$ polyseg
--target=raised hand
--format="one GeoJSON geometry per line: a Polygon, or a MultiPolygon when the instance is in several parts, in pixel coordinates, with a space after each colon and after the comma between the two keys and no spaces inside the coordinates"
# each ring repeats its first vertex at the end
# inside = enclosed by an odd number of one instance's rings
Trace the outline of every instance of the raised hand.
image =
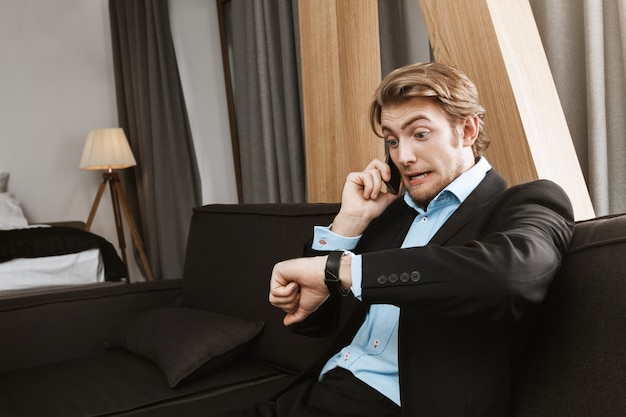
{"type": "Polygon", "coordinates": [[[353,172],[348,175],[343,190],[341,208],[332,225],[332,231],[343,236],[351,237],[360,235],[374,218],[378,217],[398,196],[384,191],[384,180],[389,180],[391,176],[389,166],[383,161],[375,159],[361,172],[353,172]]]}
{"type": "Polygon", "coordinates": [[[277,263],[273,269],[270,284],[269,302],[273,305],[281,309],[287,313],[283,321],[286,326],[303,320],[318,309],[330,295],[324,281],[324,272],[327,255],[318,257],[298,258],[277,263]]]}

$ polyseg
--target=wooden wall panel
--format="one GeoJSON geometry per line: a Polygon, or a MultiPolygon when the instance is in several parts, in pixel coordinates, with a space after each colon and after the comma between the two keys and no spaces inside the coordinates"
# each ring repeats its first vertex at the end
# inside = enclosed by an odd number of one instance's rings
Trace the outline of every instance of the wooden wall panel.
{"type": "Polygon", "coordinates": [[[494,167],[505,176],[511,185],[541,178],[550,179],[561,185],[572,199],[577,220],[594,217],[594,212],[584,178],[575,151],[532,12],[528,0],[419,0],[436,61],[453,65],[464,71],[476,83],[487,111],[486,122],[488,136],[492,142],[487,157],[494,167]]]}
{"type": "Polygon", "coordinates": [[[352,171],[361,170],[374,158],[384,156],[383,142],[370,131],[368,119],[368,106],[381,79],[377,0],[298,0],[299,15],[302,75],[304,126],[306,147],[308,202],[337,202],[341,200],[341,190],[347,174],[352,171]]]}
{"type": "MultiPolygon", "coordinates": [[[[577,220],[595,216],[584,178],[571,139],[528,0],[419,0],[436,60],[459,67],[476,82],[487,111],[487,133],[493,144],[486,155],[494,167],[503,174],[511,185],[542,178],[550,179],[560,184],[572,199],[577,220]]],[[[341,187],[348,172],[361,169],[373,158],[383,156],[383,143],[369,129],[367,108],[381,77],[377,4],[377,0],[299,0],[304,118],[306,148],[308,201],[313,202],[340,202],[341,187]]]]}

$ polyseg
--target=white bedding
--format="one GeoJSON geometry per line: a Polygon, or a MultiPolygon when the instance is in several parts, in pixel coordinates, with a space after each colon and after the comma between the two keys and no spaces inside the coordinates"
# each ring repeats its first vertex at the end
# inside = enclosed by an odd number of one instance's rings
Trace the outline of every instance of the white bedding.
{"type": "Polygon", "coordinates": [[[45,287],[84,284],[104,281],[104,268],[99,249],[92,249],[81,252],[65,255],[41,257],[37,258],[20,258],[0,263],[0,291],[24,289],[39,287],[45,287]]]}
{"type": "MultiPolygon", "coordinates": [[[[0,291],[28,289],[36,287],[52,287],[85,284],[101,282],[105,281],[105,269],[100,250],[96,248],[64,255],[29,258],[15,258],[0,263],[0,291]]],[[[29,225],[20,203],[13,193],[8,192],[9,172],[0,172],[0,230],[26,229],[36,227],[49,227],[45,225],[29,225]]]]}

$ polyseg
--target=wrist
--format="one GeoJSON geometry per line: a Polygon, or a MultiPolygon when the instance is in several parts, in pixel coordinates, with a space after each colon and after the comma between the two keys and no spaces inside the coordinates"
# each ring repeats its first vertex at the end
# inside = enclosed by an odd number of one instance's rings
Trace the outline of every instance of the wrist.
{"type": "Polygon", "coordinates": [[[351,268],[352,258],[356,255],[349,251],[344,251],[343,256],[341,257],[339,273],[340,280],[342,288],[346,291],[350,291],[352,284],[352,277],[351,268]]]}
{"type": "Polygon", "coordinates": [[[355,237],[360,236],[369,224],[370,220],[363,217],[344,214],[340,211],[335,218],[331,226],[331,230],[336,234],[347,237],[355,237]]]}

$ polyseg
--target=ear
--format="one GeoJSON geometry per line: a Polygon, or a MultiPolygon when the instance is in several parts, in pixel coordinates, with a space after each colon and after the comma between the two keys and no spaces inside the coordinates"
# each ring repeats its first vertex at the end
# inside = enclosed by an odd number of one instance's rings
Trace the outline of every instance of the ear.
{"type": "Polygon", "coordinates": [[[464,121],[463,130],[463,146],[469,147],[473,145],[478,135],[479,131],[480,121],[478,116],[474,115],[474,116],[467,117],[464,121]]]}

